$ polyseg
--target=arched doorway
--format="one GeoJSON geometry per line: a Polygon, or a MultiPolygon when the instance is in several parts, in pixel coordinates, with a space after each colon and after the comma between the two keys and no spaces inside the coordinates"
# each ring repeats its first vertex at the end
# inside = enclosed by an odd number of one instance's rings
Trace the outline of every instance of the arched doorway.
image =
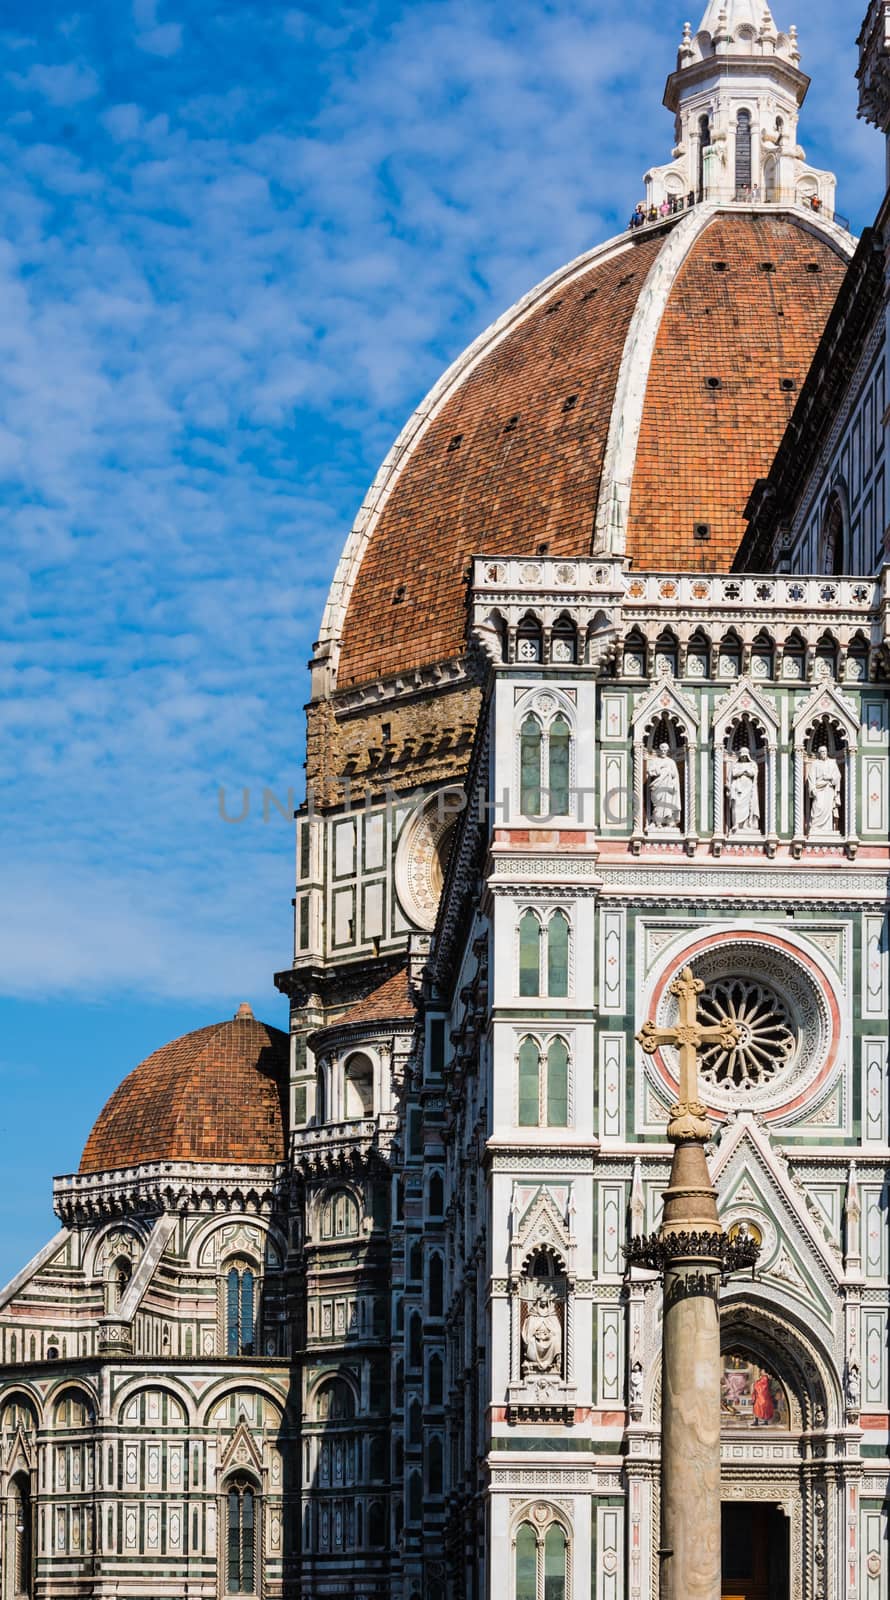
{"type": "Polygon", "coordinates": [[[838,1541],[844,1538],[846,1475],[855,1480],[856,1462],[848,1458],[827,1469],[827,1438],[845,1423],[841,1386],[830,1355],[812,1328],[806,1328],[783,1308],[759,1302],[747,1286],[739,1286],[721,1305],[722,1390],[721,1399],[721,1493],[723,1504],[723,1600],[841,1600],[832,1574],[839,1572],[838,1541]]]}

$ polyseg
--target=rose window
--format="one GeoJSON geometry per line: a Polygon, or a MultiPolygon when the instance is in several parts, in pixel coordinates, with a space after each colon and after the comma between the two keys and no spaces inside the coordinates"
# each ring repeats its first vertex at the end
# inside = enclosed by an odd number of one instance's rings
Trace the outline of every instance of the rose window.
{"type": "MultiPolygon", "coordinates": [[[[716,1043],[704,1043],[699,1050],[699,1076],[703,1101],[712,1108],[729,1111],[743,1105],[767,1112],[796,1100],[802,1115],[808,1110],[802,1091],[817,1080],[833,1042],[828,989],[813,963],[768,937],[741,934],[719,938],[691,958],[676,957],[663,974],[654,1019],[658,1026],[673,1029],[679,1022],[678,1003],[670,984],[688,962],[704,986],[698,998],[699,1022],[711,1029],[728,1017],[739,1029],[739,1042],[728,1051],[716,1043]]],[[[652,1067],[668,1076],[668,1092],[675,1097],[679,1078],[679,1060],[675,1046],[664,1045],[652,1060],[652,1067]]]]}
{"type": "Polygon", "coordinates": [[[717,1026],[728,1017],[739,1030],[738,1043],[728,1051],[716,1043],[703,1045],[699,1058],[699,1075],[704,1083],[740,1089],[758,1088],[766,1085],[794,1057],[797,1046],[797,1033],[787,1005],[773,989],[761,982],[728,978],[712,982],[699,999],[699,1019],[705,1027],[717,1026]]]}

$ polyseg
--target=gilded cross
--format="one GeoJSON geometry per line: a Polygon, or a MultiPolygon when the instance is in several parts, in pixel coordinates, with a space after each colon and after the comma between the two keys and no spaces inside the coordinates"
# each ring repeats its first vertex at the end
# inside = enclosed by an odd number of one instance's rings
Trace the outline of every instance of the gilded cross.
{"type": "Polygon", "coordinates": [[[637,1039],[645,1053],[651,1055],[662,1045],[673,1045],[678,1049],[680,1066],[679,1102],[672,1108],[668,1136],[673,1141],[692,1139],[705,1140],[711,1135],[705,1108],[699,1099],[698,1082],[698,1053],[703,1044],[717,1042],[728,1052],[738,1043],[741,1036],[738,1026],[727,1016],[717,1026],[705,1027],[698,1021],[698,997],[704,989],[704,983],[695,977],[691,967],[686,967],[670,987],[670,992],[677,997],[679,1008],[678,1025],[673,1028],[662,1028],[650,1020],[645,1023],[637,1039]]]}

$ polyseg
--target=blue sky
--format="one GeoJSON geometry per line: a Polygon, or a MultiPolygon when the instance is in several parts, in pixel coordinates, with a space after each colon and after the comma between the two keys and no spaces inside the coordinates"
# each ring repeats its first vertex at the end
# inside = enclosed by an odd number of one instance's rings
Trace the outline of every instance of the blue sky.
{"type": "MultiPolygon", "coordinates": [[[[0,260],[0,471],[3,505],[0,766],[6,841],[0,982],[0,1282],[21,1266],[51,1232],[50,1176],[73,1170],[95,1113],[126,1071],[160,1042],[251,1002],[258,1015],[284,1026],[287,1014],[270,976],[290,959],[292,828],[277,811],[262,822],[261,789],[300,796],[307,661],[337,556],[363,491],[409,410],[475,333],[543,275],[624,225],[647,165],[668,156],[673,128],[660,98],[687,12],[655,0],[581,0],[570,6],[534,0],[289,6],[181,0],[97,0],[88,7],[8,3],[0,9],[3,71],[0,260]],[[219,785],[237,814],[244,785],[254,798],[247,821],[232,826],[218,816],[219,785]]],[[[883,183],[880,137],[855,121],[855,8],[811,0],[798,17],[805,67],[815,79],[801,133],[810,158],[840,172],[840,206],[861,227],[876,211],[883,183]]]]}

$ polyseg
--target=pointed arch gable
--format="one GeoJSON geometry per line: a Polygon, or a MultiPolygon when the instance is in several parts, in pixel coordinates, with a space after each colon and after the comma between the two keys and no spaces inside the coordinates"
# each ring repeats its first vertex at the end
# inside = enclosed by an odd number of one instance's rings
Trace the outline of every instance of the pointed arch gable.
{"type": "Polygon", "coordinates": [[[685,731],[690,742],[694,742],[699,726],[699,712],[695,701],[681,691],[673,678],[659,681],[647,692],[637,698],[633,709],[632,724],[634,741],[645,741],[651,734],[653,729],[666,714],[674,718],[685,731]]]}
{"type": "Polygon", "coordinates": [[[517,1282],[525,1268],[538,1252],[548,1251],[553,1255],[570,1282],[574,1282],[576,1242],[566,1218],[565,1210],[548,1187],[541,1187],[515,1222],[510,1245],[510,1269],[512,1281],[517,1282]]]}
{"type": "Polygon", "coordinates": [[[852,748],[857,747],[860,727],[856,706],[834,683],[827,682],[814,686],[808,697],[799,707],[792,720],[792,729],[796,744],[803,742],[815,723],[825,717],[835,721],[843,731],[852,748]]]}
{"type": "Polygon", "coordinates": [[[838,737],[843,750],[842,771],[841,815],[838,820],[837,842],[843,845],[848,854],[854,854],[858,846],[856,764],[860,727],[857,711],[853,703],[832,680],[817,684],[798,710],[792,721],[794,757],[794,835],[791,852],[798,858],[803,849],[807,833],[807,776],[808,756],[815,731],[820,723],[827,723],[838,737]]]}
{"type": "Polygon", "coordinates": [[[636,700],[631,723],[633,743],[634,801],[634,832],[631,847],[635,854],[640,852],[644,835],[648,830],[646,815],[646,766],[659,728],[667,720],[682,756],[682,830],[678,828],[690,849],[697,834],[697,795],[696,756],[699,734],[699,712],[695,701],[682,692],[670,674],[636,700]]]}
{"type": "Polygon", "coordinates": [[[712,727],[714,748],[713,779],[714,836],[719,845],[726,835],[726,754],[736,730],[747,720],[762,736],[766,753],[766,766],[762,799],[762,831],[769,853],[774,853],[777,843],[777,762],[781,728],[778,709],[774,701],[766,695],[747,676],[740,679],[733,688],[715,707],[712,727]]]}

